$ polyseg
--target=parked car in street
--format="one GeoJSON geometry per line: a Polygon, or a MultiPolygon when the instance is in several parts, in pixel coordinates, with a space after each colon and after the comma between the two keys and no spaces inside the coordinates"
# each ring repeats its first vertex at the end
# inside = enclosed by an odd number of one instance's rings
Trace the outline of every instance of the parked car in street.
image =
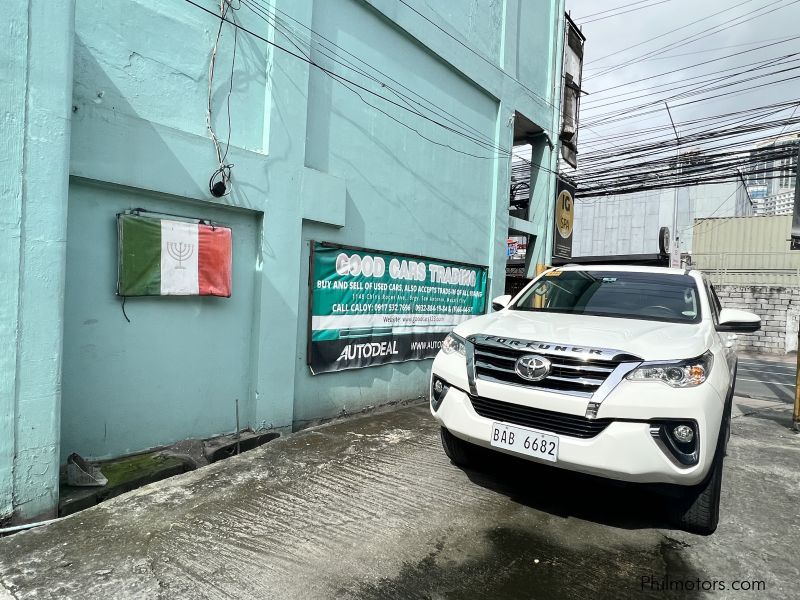
{"type": "Polygon", "coordinates": [[[446,339],[432,366],[430,396],[431,412],[441,426],[442,444],[447,455],[457,465],[468,466],[478,446],[566,469],[631,483],[654,484],[671,495],[677,526],[703,535],[714,532],[718,523],[723,464],[728,439],[737,360],[735,350],[736,333],[750,333],[760,329],[760,316],[744,311],[722,308],[711,283],[699,271],[650,267],[570,266],[546,271],[514,297],[504,295],[492,301],[495,312],[461,323],[446,339]]]}

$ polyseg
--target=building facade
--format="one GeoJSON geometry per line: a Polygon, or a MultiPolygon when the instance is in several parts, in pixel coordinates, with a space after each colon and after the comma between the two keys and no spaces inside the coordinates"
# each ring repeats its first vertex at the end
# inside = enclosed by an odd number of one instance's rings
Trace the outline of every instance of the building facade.
{"type": "Polygon", "coordinates": [[[740,182],[727,182],[672,189],[654,190],[629,194],[588,199],[578,199],[575,206],[573,257],[603,256],[652,255],[659,253],[659,232],[662,226],[673,231],[677,211],[677,235],[682,254],[692,253],[695,219],[710,217],[728,217],[752,214],[752,206],[745,186],[740,182]]]}
{"type": "Polygon", "coordinates": [[[800,134],[790,134],[756,144],[754,154],[754,158],[750,160],[749,170],[756,172],[746,177],[747,185],[754,203],[754,214],[767,216],[772,215],[787,215],[793,212],[796,182],[797,162],[797,154],[773,159],[767,159],[759,158],[757,152],[784,149],[782,148],[800,147],[800,134]]]}
{"type": "Polygon", "coordinates": [[[55,2],[21,0],[8,6],[0,68],[6,179],[1,189],[0,329],[6,350],[0,357],[0,520],[24,521],[53,514],[58,500],[59,467],[72,451],[97,460],[235,430],[237,408],[242,427],[288,431],[315,421],[427,393],[428,359],[315,375],[308,369],[310,255],[314,241],[477,265],[488,269],[488,297],[502,295],[509,226],[510,147],[520,137],[533,144],[532,161],[543,175],[535,182],[529,216],[514,226],[534,235],[536,263],[548,263],[559,140],[564,0],[457,1],[439,5],[389,0],[267,0],[168,2],[155,0],[55,2]],[[116,214],[139,209],[161,216],[224,224],[232,230],[232,297],[118,297],[116,214]]]}

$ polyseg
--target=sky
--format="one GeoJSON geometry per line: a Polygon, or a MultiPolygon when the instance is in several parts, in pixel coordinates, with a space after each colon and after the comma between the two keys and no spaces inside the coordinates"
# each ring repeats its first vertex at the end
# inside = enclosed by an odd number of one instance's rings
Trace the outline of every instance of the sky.
{"type": "MultiPolygon", "coordinates": [[[[626,99],[620,93],[639,88],[667,83],[678,85],[698,83],[688,78],[704,74],[710,75],[758,61],[800,52],[800,38],[757,50],[758,46],[774,43],[791,36],[800,36],[800,0],[644,0],[567,0],[566,8],[586,36],[583,89],[589,93],[582,99],[580,140],[583,152],[593,151],[604,145],[602,138],[611,133],[630,132],[633,137],[641,127],[670,125],[666,108],[643,117],[631,117],[622,122],[592,125],[601,113],[667,98],[677,92],[666,89],[644,90],[639,94],[660,93],[607,106],[598,105],[626,99]],[[650,59],[604,74],[602,70],[674,43],[698,33],[696,41],[686,40],[650,59]],[[638,8],[642,9],[592,22],[591,14],[625,5],[616,12],[638,8]],[[692,68],[698,63],[749,50],[749,52],[692,68]],[[635,84],[639,79],[674,70],[678,72],[635,84]],[[718,25],[728,28],[716,33],[702,31],[718,25]],[[622,84],[617,90],[601,91],[622,84]],[[672,33],[666,32],[683,26],[688,26],[672,33]],[[621,50],[617,55],[603,58],[621,50]],[[732,19],[733,23],[721,24],[732,19]]],[[[714,92],[718,94],[752,86],[758,88],[738,94],[732,94],[715,100],[680,105],[697,97],[669,100],[670,109],[679,131],[683,121],[784,101],[800,100],[800,78],[772,85],[767,83],[783,78],[800,76],[800,55],[784,59],[786,63],[736,77],[738,79],[782,69],[795,69],[714,92]]],[[[791,116],[794,106],[767,119],[791,116]]],[[[724,85],[725,80],[708,85],[724,85]]],[[[800,129],[799,124],[785,130],[800,129]]]]}

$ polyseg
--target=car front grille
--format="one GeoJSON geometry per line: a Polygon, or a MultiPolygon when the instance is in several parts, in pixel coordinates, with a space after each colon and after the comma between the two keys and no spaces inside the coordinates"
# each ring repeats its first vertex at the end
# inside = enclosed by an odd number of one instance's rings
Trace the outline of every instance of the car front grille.
{"type": "Polygon", "coordinates": [[[543,351],[520,350],[495,344],[482,343],[476,340],[474,344],[474,356],[475,374],[478,379],[516,385],[585,397],[589,397],[599,388],[621,361],[617,359],[596,359],[581,357],[564,356],[543,351]],[[535,382],[529,381],[519,376],[514,368],[518,357],[532,353],[545,357],[551,361],[551,371],[543,380],[535,382]]]}
{"type": "Polygon", "coordinates": [[[482,397],[470,396],[470,400],[476,413],[482,417],[511,424],[518,425],[556,434],[580,438],[592,438],[599,434],[611,423],[613,419],[591,419],[581,416],[534,408],[482,397]]]}

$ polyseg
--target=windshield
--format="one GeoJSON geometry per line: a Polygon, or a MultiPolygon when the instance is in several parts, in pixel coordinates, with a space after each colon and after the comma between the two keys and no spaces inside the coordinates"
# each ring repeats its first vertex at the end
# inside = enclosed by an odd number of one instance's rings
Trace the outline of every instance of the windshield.
{"type": "Polygon", "coordinates": [[[525,292],[511,308],[515,310],[538,311],[628,318],[685,323],[695,323],[700,321],[700,304],[695,280],[690,275],[640,272],[575,270],[564,271],[556,270],[547,273],[525,292]]]}

